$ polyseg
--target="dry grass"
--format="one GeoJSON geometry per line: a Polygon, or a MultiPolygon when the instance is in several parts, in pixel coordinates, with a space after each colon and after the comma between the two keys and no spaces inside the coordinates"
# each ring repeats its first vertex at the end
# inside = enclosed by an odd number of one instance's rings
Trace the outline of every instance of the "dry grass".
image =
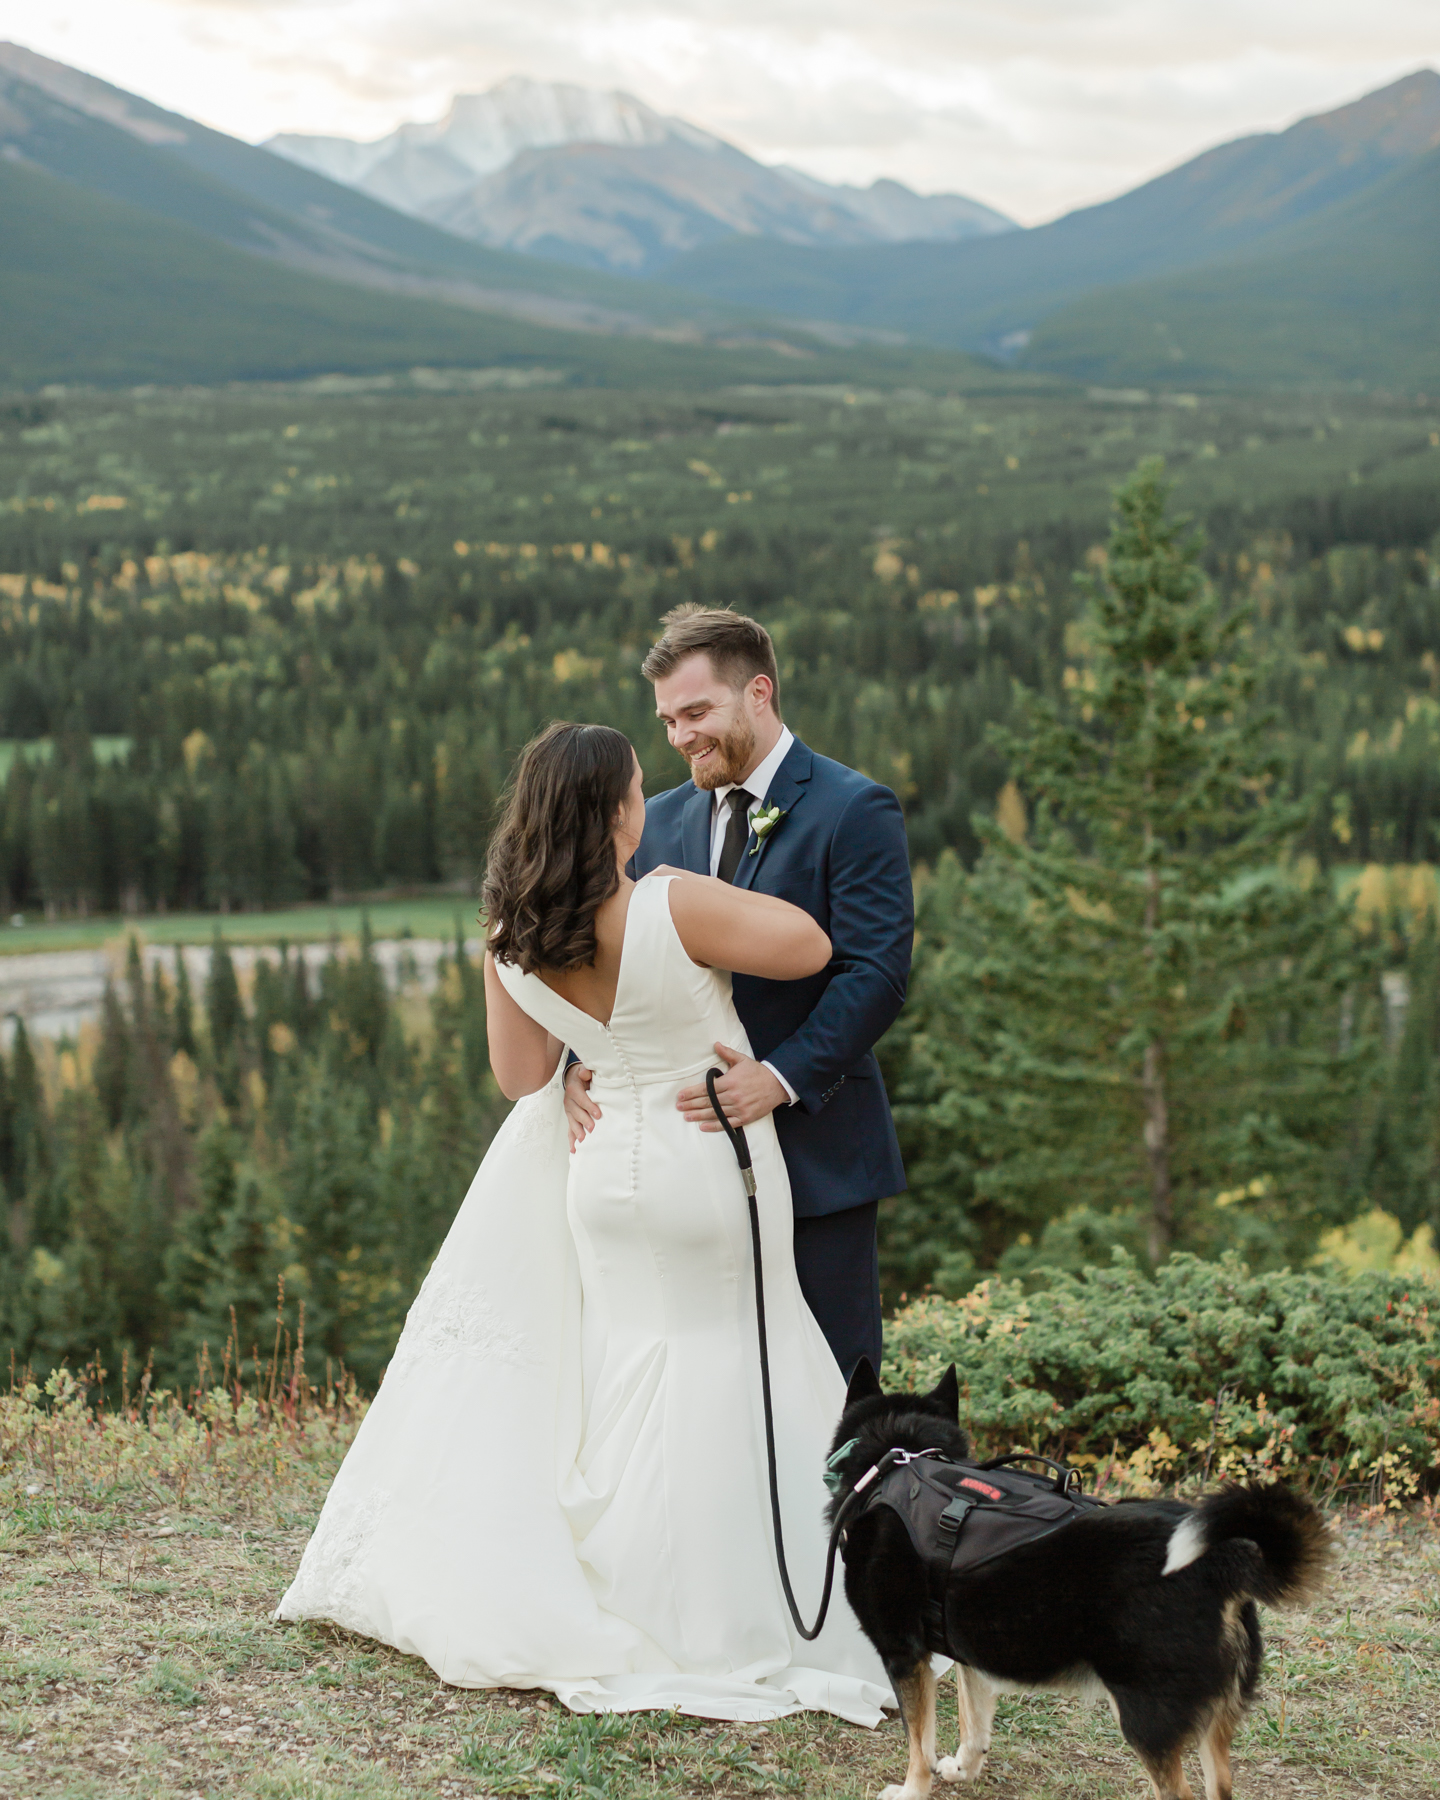
{"type": "MultiPolygon", "coordinates": [[[[644,1800],[802,1793],[862,1800],[904,1769],[902,1735],[893,1722],[873,1732],[809,1716],[765,1727],[717,1726],[672,1717],[578,1718],[532,1695],[447,1690],[417,1661],[334,1630],[273,1624],[270,1614],[292,1571],[353,1423],[353,1410],[284,1406],[283,1399],[243,1427],[200,1428],[187,1448],[172,1407],[169,1443],[126,1447],[74,1403],[46,1429],[17,1433],[14,1400],[0,1436],[0,1689],[0,1794],[4,1800],[235,1797],[276,1800],[415,1800],[421,1796],[547,1795],[556,1800],[644,1800]]],[[[1340,1800],[1383,1790],[1388,1800],[1432,1800],[1440,1790],[1440,1523],[1433,1511],[1335,1515],[1341,1550],[1331,1591],[1311,1612],[1266,1616],[1269,1662],[1259,1705],[1238,1739],[1236,1792],[1244,1800],[1340,1800]]],[[[1046,1697],[1002,1703],[992,1763],[973,1790],[979,1800],[1142,1800],[1149,1787],[1104,1710],[1046,1697]]],[[[943,1715],[953,1737],[953,1687],[945,1683],[943,1715]]]]}

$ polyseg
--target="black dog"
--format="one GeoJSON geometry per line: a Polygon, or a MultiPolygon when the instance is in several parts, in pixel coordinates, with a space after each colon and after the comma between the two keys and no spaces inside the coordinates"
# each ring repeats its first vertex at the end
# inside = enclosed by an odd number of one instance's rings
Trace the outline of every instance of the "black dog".
{"type": "MultiPolygon", "coordinates": [[[[879,1800],[926,1800],[935,1774],[946,1780],[974,1779],[987,1753],[997,1693],[1043,1689],[1107,1698],[1121,1730],[1149,1773],[1157,1800],[1194,1800],[1182,1768],[1183,1751],[1198,1737],[1208,1800],[1230,1800],[1229,1750],[1234,1731],[1255,1693],[1263,1649],[1254,1601],[1275,1605],[1298,1602],[1314,1590],[1324,1572],[1330,1541],[1318,1508],[1282,1484],[1228,1486],[1192,1506],[1173,1500],[1129,1502],[1087,1511],[1049,1534],[968,1572],[951,1573],[945,1596],[948,1649],[956,1660],[961,1740],[954,1756],[936,1759],[935,1675],[925,1625],[928,1574],[900,1518],[885,1506],[860,1512],[845,1530],[845,1594],[892,1680],[909,1736],[909,1762],[904,1786],[885,1787],[879,1800]]],[[[958,1461],[969,1458],[969,1442],[958,1422],[959,1389],[953,1365],[931,1393],[886,1396],[870,1365],[862,1361],[851,1381],[830,1464],[839,1481],[830,1517],[890,1449],[937,1450],[958,1461]]]]}

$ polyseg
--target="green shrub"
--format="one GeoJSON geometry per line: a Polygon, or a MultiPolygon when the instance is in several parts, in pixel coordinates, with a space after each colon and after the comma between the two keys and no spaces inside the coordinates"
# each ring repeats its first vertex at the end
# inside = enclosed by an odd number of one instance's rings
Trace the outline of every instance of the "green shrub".
{"type": "Polygon", "coordinates": [[[952,1360],[961,1375],[962,1420],[986,1452],[1025,1446],[1095,1469],[1101,1485],[1115,1480],[1143,1493],[1171,1479],[1293,1472],[1331,1490],[1365,1485],[1392,1505],[1413,1494],[1440,1464],[1440,1286],[1412,1277],[1370,1271],[1349,1279],[1324,1271],[1252,1273],[1233,1255],[1214,1263],[1179,1254],[1150,1278],[1121,1251],[1108,1268],[1053,1274],[1049,1288],[1027,1295],[1019,1282],[988,1280],[957,1301],[928,1295],[897,1313],[887,1332],[886,1385],[910,1390],[929,1386],[952,1360]]]}

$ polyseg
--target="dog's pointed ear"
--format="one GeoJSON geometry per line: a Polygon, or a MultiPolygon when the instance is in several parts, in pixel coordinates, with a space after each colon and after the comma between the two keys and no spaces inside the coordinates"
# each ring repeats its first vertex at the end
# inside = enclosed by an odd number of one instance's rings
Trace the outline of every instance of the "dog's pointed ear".
{"type": "Polygon", "coordinates": [[[847,1409],[862,1400],[883,1395],[883,1391],[877,1376],[868,1359],[862,1356],[856,1366],[848,1386],[845,1405],[847,1409]]]}
{"type": "Polygon", "coordinates": [[[959,1406],[959,1388],[956,1364],[952,1363],[931,1392],[928,1398],[943,1408],[947,1416],[953,1417],[958,1424],[959,1406]]]}

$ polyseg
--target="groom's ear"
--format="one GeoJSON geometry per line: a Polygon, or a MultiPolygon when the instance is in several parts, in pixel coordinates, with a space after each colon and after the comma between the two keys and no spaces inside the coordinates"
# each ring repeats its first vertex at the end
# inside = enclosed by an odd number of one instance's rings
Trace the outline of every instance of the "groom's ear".
{"type": "Polygon", "coordinates": [[[877,1376],[868,1359],[862,1356],[850,1378],[845,1403],[847,1409],[862,1400],[883,1395],[883,1391],[877,1376]]]}

